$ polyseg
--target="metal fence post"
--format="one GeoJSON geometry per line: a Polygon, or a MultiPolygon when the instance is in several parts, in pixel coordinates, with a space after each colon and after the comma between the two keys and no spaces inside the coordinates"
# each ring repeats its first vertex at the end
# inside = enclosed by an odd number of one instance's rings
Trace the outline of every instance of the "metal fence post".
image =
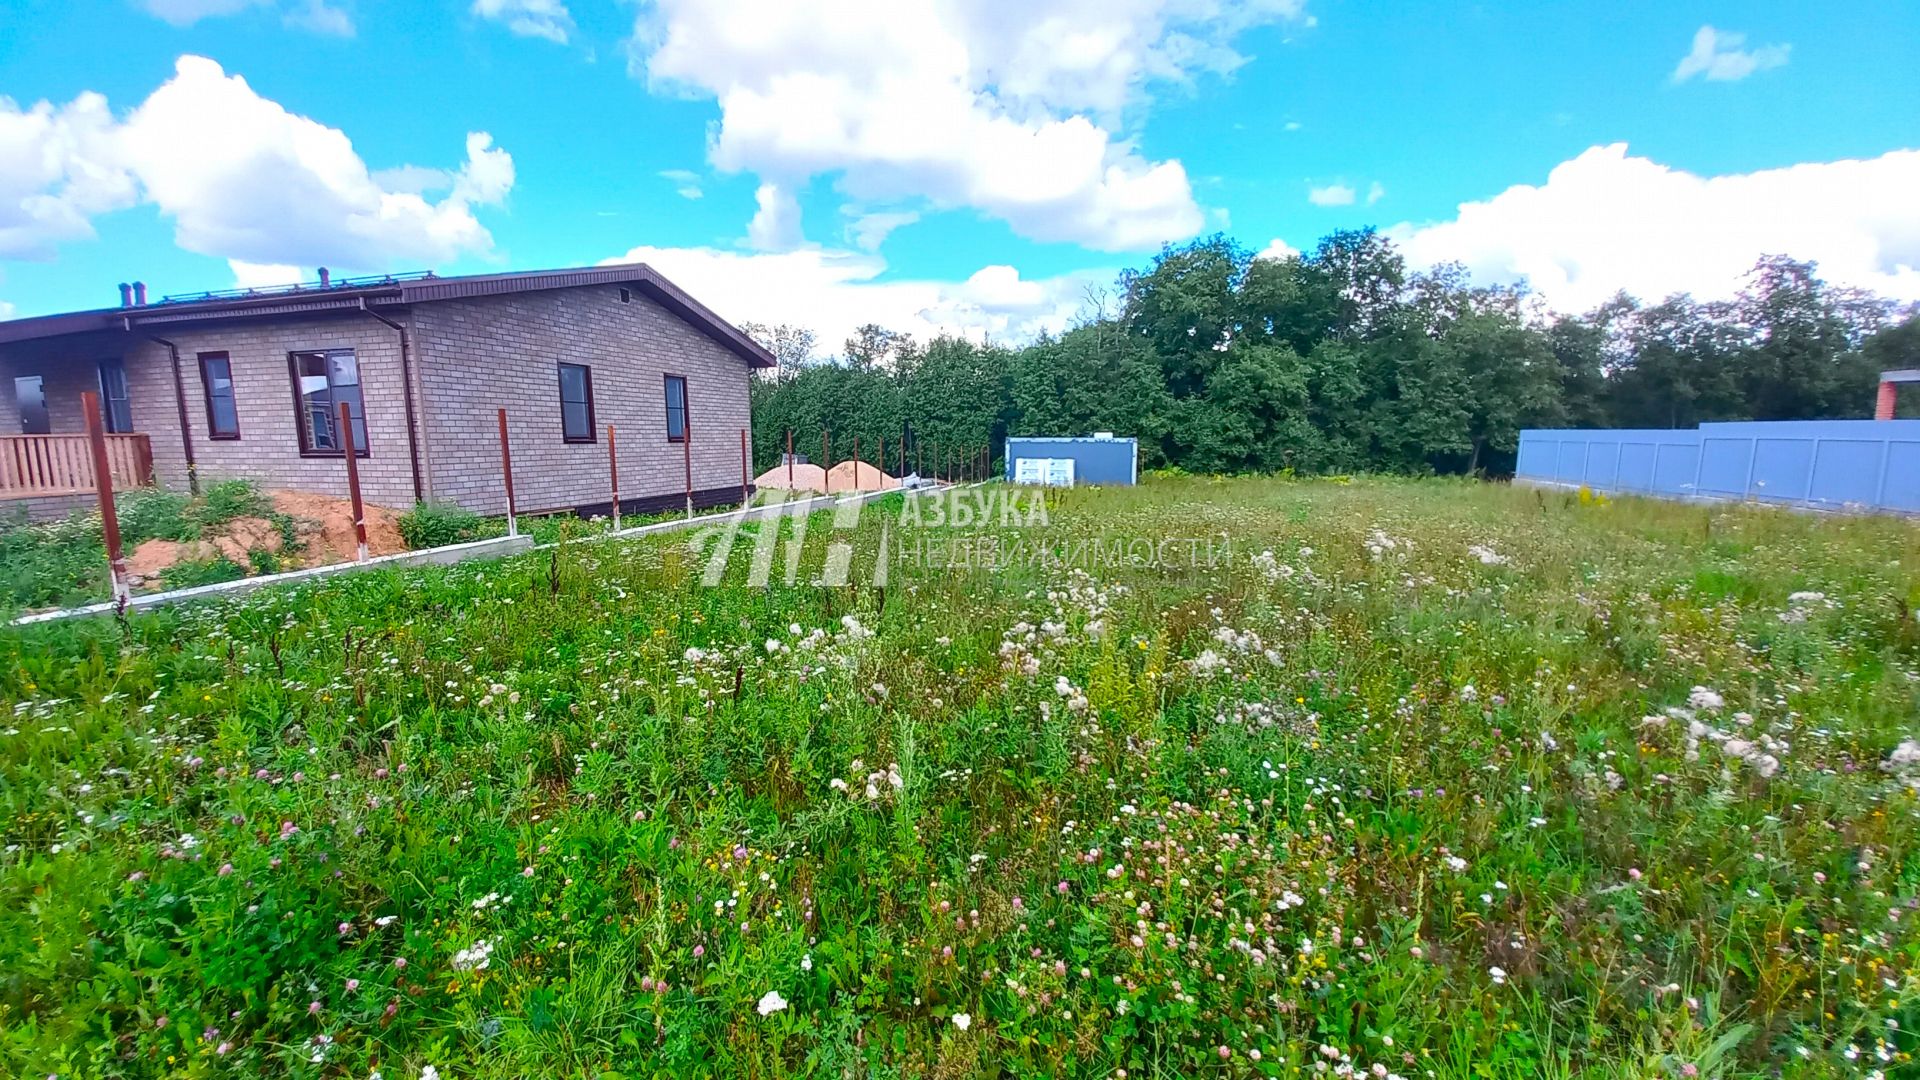
{"type": "Polygon", "coordinates": [[[749,469],[748,430],[743,427],[740,432],[741,464],[741,507],[743,512],[747,509],[749,502],[750,473],[749,469]]]}
{"type": "Polygon", "coordinates": [[[617,532],[621,527],[621,517],[616,446],[616,434],[614,425],[610,423],[607,427],[607,438],[609,458],[611,489],[611,517],[613,530],[617,532]]]}
{"type": "Polygon", "coordinates": [[[518,536],[514,488],[512,475],[507,413],[506,408],[499,408],[498,413],[498,428],[506,501],[508,537],[518,536]]]}
{"type": "Polygon", "coordinates": [[[794,486],[794,466],[793,431],[789,427],[786,434],[786,457],[788,488],[790,493],[794,486]]]}
{"type": "Polygon", "coordinates": [[[103,423],[98,394],[93,391],[82,391],[82,401],[103,525],[103,537],[108,557],[112,596],[118,610],[125,611],[131,599],[131,591],[116,512],[103,423]]]}
{"type": "Polygon", "coordinates": [[[683,464],[685,480],[686,514],[689,519],[694,515],[694,493],[691,470],[691,437],[690,408],[683,410],[683,464]]]}
{"type": "Polygon", "coordinates": [[[338,433],[346,466],[347,479],[356,540],[356,562],[367,563],[369,555],[364,509],[357,470],[357,449],[353,435],[350,406],[348,402],[342,401],[337,405],[338,419],[338,433]]]}
{"type": "Polygon", "coordinates": [[[823,494],[829,494],[831,490],[830,464],[830,433],[823,428],[822,435],[822,457],[821,466],[823,470],[823,494]]]}

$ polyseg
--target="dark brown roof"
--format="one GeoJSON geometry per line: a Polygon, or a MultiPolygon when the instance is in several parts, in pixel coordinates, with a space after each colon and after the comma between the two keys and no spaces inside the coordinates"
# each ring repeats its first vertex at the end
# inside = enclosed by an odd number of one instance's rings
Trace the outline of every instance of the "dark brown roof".
{"type": "Polygon", "coordinates": [[[452,277],[413,275],[339,280],[324,286],[317,283],[269,290],[238,290],[181,298],[169,297],[155,303],[0,321],[0,344],[90,332],[150,329],[173,324],[311,314],[603,284],[632,286],[755,367],[775,367],[774,355],[643,262],[605,266],[452,277]]]}

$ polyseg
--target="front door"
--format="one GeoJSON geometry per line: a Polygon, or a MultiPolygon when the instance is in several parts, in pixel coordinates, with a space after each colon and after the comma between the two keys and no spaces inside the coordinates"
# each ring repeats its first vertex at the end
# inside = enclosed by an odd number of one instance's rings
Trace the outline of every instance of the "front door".
{"type": "Polygon", "coordinates": [[[37,375],[15,377],[14,382],[20,420],[20,431],[24,434],[50,434],[50,421],[45,398],[42,376],[37,375]]]}

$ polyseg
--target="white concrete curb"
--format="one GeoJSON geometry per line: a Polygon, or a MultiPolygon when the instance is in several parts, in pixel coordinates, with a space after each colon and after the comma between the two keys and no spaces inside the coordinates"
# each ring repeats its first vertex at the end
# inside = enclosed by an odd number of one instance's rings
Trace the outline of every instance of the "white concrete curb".
{"type": "MultiPolygon", "coordinates": [[[[203,599],[240,595],[260,588],[322,579],[341,574],[380,568],[454,564],[474,558],[500,558],[555,545],[536,545],[530,536],[521,534],[374,557],[365,563],[347,562],[156,593],[134,595],[126,609],[132,611],[203,599]]],[[[892,488],[835,495],[816,495],[803,499],[662,522],[576,538],[570,543],[599,542],[640,537],[721,523],[734,518],[788,514],[798,507],[835,506],[850,500],[862,502],[907,490],[922,490],[938,486],[930,483],[921,488],[892,488]]],[[[117,606],[110,601],[19,616],[10,621],[12,625],[28,625],[115,612],[117,606]]]]}

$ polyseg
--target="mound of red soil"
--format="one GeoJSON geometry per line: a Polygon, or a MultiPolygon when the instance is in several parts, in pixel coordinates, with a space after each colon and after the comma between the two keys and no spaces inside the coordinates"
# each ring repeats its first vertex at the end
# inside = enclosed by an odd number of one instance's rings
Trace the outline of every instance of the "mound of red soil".
{"type": "MultiPolygon", "coordinates": [[[[280,528],[273,521],[259,517],[241,517],[225,523],[215,535],[196,541],[147,540],[128,554],[127,565],[136,585],[158,577],[167,569],[179,563],[207,561],[222,556],[243,567],[251,567],[251,553],[259,549],[280,555],[285,545],[280,528]]],[[[350,500],[333,496],[287,491],[268,492],[274,510],[293,519],[300,550],[288,560],[293,566],[312,567],[353,560],[358,555],[350,500]]],[[[369,554],[376,556],[407,551],[393,510],[368,504],[365,508],[369,554]]]]}

